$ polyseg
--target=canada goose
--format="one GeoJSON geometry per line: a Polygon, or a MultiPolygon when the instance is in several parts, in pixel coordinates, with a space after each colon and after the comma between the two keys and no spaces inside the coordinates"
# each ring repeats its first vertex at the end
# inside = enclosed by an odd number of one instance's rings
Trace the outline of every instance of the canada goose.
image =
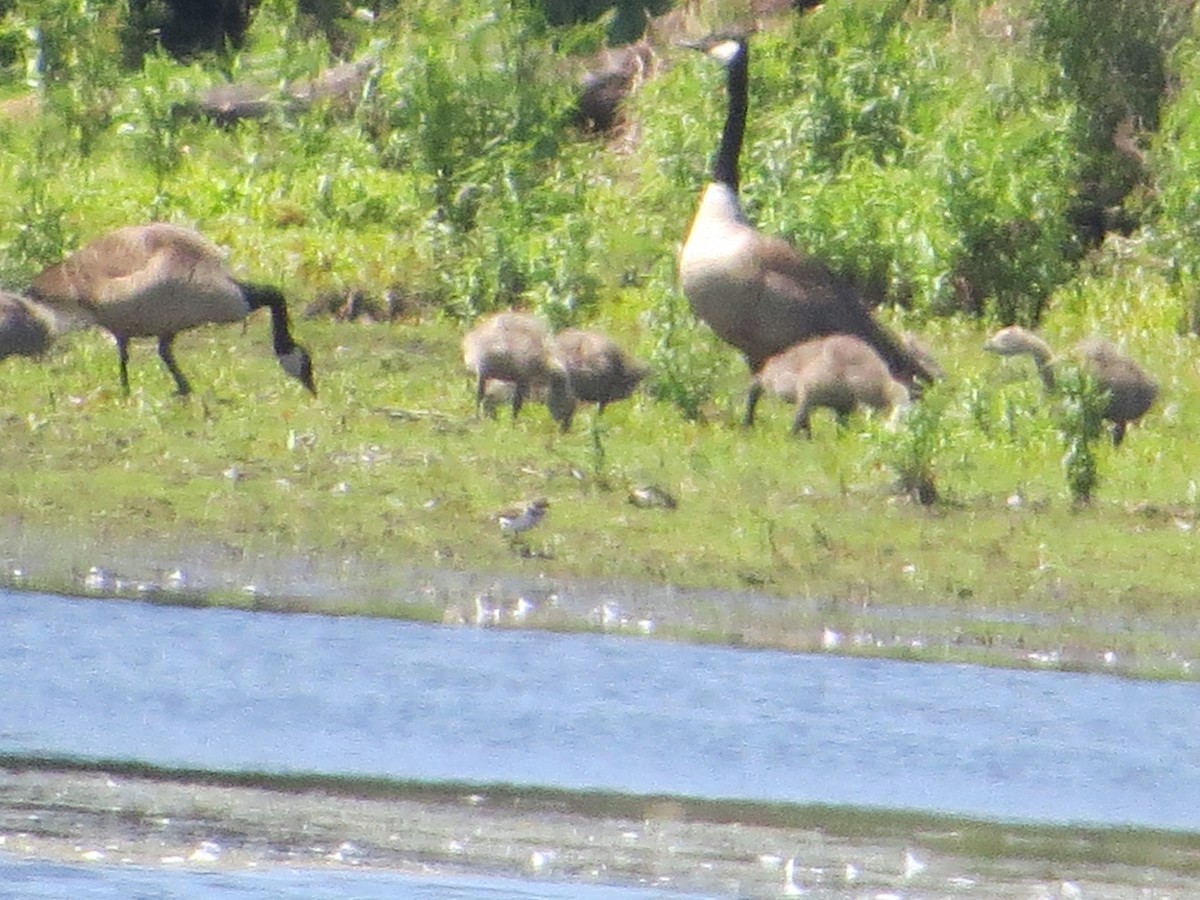
{"type": "Polygon", "coordinates": [[[177,118],[206,119],[221,127],[229,127],[245,120],[265,118],[275,107],[275,90],[272,86],[258,83],[241,82],[215,85],[199,91],[192,99],[176,104],[171,111],[177,118]]]}
{"type": "Polygon", "coordinates": [[[567,370],[573,394],[578,401],[597,403],[601,414],[607,404],[629,397],[638,385],[649,374],[649,367],[631,358],[611,339],[597,330],[567,329],[555,335],[553,339],[557,358],[567,370]]]}
{"type": "Polygon", "coordinates": [[[0,360],[16,355],[36,357],[42,355],[66,327],[50,310],[20,295],[0,290],[0,360]]]}
{"type": "Polygon", "coordinates": [[[504,311],[487,316],[463,337],[462,344],[464,363],[477,377],[476,402],[477,410],[483,406],[489,382],[495,380],[513,383],[512,411],[515,419],[532,387],[545,384],[548,390],[547,405],[551,415],[565,432],[570,426],[576,404],[566,369],[556,357],[549,332],[540,320],[530,314],[512,311],[504,311]]]}
{"type": "Polygon", "coordinates": [[[215,245],[191,229],[164,223],[124,227],[96,239],[38,275],[32,283],[30,296],[61,314],[84,319],[109,331],[117,341],[122,389],[128,394],[128,342],[133,337],[157,337],[160,357],[176,381],[179,395],[188,395],[192,389],[175,361],[172,344],[178,332],[206,324],[239,321],[263,305],[270,309],[275,353],[284,371],[301,382],[311,393],[316,394],[310,354],[292,338],[285,298],[277,287],[235,280],[215,245]]]}
{"type": "MultiPolygon", "coordinates": [[[[1128,423],[1138,419],[1146,413],[1156,399],[1158,387],[1155,381],[1135,362],[1107,341],[1094,337],[1078,342],[1072,353],[1101,390],[1109,395],[1102,416],[1113,423],[1111,434],[1114,446],[1119,446],[1123,441],[1128,423]]],[[[1014,325],[1000,329],[985,342],[984,349],[1005,356],[1026,354],[1032,357],[1047,393],[1056,391],[1056,378],[1054,370],[1057,360],[1050,346],[1042,339],[1022,327],[1014,325]]]]}
{"type": "Polygon", "coordinates": [[[298,80],[285,86],[282,93],[276,85],[253,82],[237,82],[212,86],[198,91],[192,98],[176,104],[171,111],[175,117],[190,119],[206,119],[221,127],[229,127],[245,120],[265,118],[273,112],[284,108],[294,113],[302,113],[318,103],[328,101],[332,109],[345,113],[353,112],[361,100],[362,91],[375,63],[371,58],[339,65],[322,71],[315,78],[298,80]]]}
{"type": "Polygon", "coordinates": [[[766,389],[797,405],[792,434],[804,433],[811,438],[810,416],[814,410],[822,407],[834,410],[841,422],[860,405],[898,412],[906,406],[910,396],[907,388],[893,378],[884,361],[870,345],[856,336],[839,334],[817,338],[797,344],[767,361],[753,379],[747,409],[747,425],[752,424],[753,412],[759,395],[766,389]]]}
{"type": "Polygon", "coordinates": [[[371,57],[343,63],[323,70],[314,78],[297,80],[286,88],[296,110],[304,110],[317,103],[326,101],[340,110],[351,112],[357,107],[362,97],[363,90],[376,63],[371,57]]]}
{"type": "Polygon", "coordinates": [[[859,291],[848,281],[835,275],[823,262],[802,254],[782,239],[762,234],[746,222],[738,200],[739,158],[747,118],[749,49],[745,37],[707,40],[695,46],[722,62],[727,70],[728,111],[710,183],[705,188],[678,261],[681,284],[694,312],[722,339],[742,352],[753,374],[758,372],[767,359],[801,341],[832,333],[854,334],[871,345],[882,357],[895,378],[905,384],[932,379],[921,363],[875,320],[861,299],[859,291]]]}

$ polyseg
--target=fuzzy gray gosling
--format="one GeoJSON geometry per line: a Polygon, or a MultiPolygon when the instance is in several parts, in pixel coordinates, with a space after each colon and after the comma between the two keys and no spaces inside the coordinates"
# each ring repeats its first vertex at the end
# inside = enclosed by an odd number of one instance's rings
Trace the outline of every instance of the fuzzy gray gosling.
{"type": "Polygon", "coordinates": [[[45,269],[32,281],[30,296],[60,314],[100,326],[110,332],[117,342],[122,390],[129,394],[128,343],[132,337],[157,337],[159,356],[173,377],[180,395],[188,395],[192,388],[175,361],[172,343],[179,332],[206,324],[237,322],[264,305],[270,310],[275,354],[284,370],[316,395],[311,359],[307,350],[292,338],[285,299],[277,287],[235,280],[217,247],[191,229],[163,222],[118,229],[95,239],[60,262],[45,269]]]}
{"type": "MultiPolygon", "coordinates": [[[[1070,354],[1108,397],[1102,416],[1112,423],[1111,437],[1114,446],[1120,446],[1125,436],[1128,423],[1138,420],[1151,408],[1158,394],[1158,385],[1136,362],[1102,338],[1092,337],[1078,343],[1070,354]]],[[[1013,325],[1000,329],[985,341],[984,349],[1004,356],[1027,355],[1033,359],[1046,392],[1053,393],[1058,387],[1054,368],[1060,363],[1049,344],[1036,335],[1020,326],[1013,325]]]]}
{"type": "Polygon", "coordinates": [[[547,388],[547,407],[552,417],[564,432],[570,428],[576,404],[567,370],[556,356],[548,329],[539,319],[527,313],[504,311],[484,317],[463,338],[462,345],[464,364],[476,377],[476,404],[477,412],[483,407],[491,380],[513,383],[512,410],[516,418],[532,388],[543,385],[547,388]]]}
{"type": "Polygon", "coordinates": [[[833,409],[842,424],[859,405],[893,413],[889,423],[894,426],[899,416],[908,407],[910,396],[908,389],[894,378],[880,355],[865,341],[851,335],[832,335],[799,343],[768,360],[752,381],[747,407],[746,425],[751,425],[759,396],[765,389],[797,406],[791,433],[802,433],[811,438],[811,413],[820,408],[833,409]]]}
{"type": "Polygon", "coordinates": [[[45,353],[59,335],[70,328],[73,323],[67,322],[47,308],[21,295],[0,290],[0,360],[16,355],[39,357],[45,353]]]}
{"type": "Polygon", "coordinates": [[[599,414],[609,404],[629,397],[650,371],[647,365],[632,358],[608,336],[598,331],[581,329],[567,329],[556,334],[553,339],[556,356],[568,372],[573,393],[578,401],[597,404],[599,414]]]}

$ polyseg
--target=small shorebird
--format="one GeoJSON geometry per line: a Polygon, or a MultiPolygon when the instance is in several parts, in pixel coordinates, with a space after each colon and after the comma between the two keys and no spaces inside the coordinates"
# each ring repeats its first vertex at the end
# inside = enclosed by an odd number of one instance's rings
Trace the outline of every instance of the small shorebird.
{"type": "Polygon", "coordinates": [[[911,849],[906,849],[904,853],[903,866],[903,875],[905,880],[909,880],[920,874],[927,868],[927,864],[916,856],[911,849]]]}
{"type": "Polygon", "coordinates": [[[545,515],[550,502],[544,498],[537,498],[523,508],[510,509],[499,512],[496,517],[502,532],[514,538],[530,530],[539,524],[545,515]]]}
{"type": "Polygon", "coordinates": [[[784,875],[784,881],[781,892],[782,896],[801,896],[807,892],[796,882],[796,863],[794,858],[789,858],[785,864],[784,875]]]}

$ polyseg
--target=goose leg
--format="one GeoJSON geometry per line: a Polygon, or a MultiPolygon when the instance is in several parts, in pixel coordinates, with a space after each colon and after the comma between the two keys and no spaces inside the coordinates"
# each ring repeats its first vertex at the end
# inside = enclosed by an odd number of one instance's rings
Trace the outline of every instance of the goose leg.
{"type": "Polygon", "coordinates": [[[756,407],[763,392],[763,385],[756,380],[752,382],[747,398],[747,405],[745,415],[743,422],[743,426],[748,428],[753,426],[754,422],[756,407]]]}
{"type": "Polygon", "coordinates": [[[481,415],[484,401],[487,378],[481,373],[478,377],[477,381],[476,396],[476,416],[479,417],[481,415]]]}
{"type": "Polygon", "coordinates": [[[158,349],[160,357],[176,381],[178,394],[183,397],[191,393],[191,389],[189,383],[179,368],[174,357],[172,345],[175,335],[161,335],[158,344],[158,349]]]}
{"type": "Polygon", "coordinates": [[[1114,422],[1111,432],[1113,445],[1115,447],[1120,446],[1124,438],[1126,430],[1126,421],[1114,422]]]}
{"type": "Polygon", "coordinates": [[[812,439],[812,426],[809,420],[809,408],[803,404],[796,411],[796,417],[792,421],[792,432],[793,436],[802,435],[810,440],[812,439]]]}
{"type": "Polygon", "coordinates": [[[802,434],[807,438],[811,440],[812,436],[810,418],[810,403],[805,393],[801,392],[797,399],[797,410],[795,415],[791,432],[793,436],[802,434]]]}
{"type": "Polygon", "coordinates": [[[120,374],[120,378],[123,392],[127,397],[130,393],[130,389],[127,366],[128,364],[128,337],[117,335],[116,339],[119,358],[120,374]]]}

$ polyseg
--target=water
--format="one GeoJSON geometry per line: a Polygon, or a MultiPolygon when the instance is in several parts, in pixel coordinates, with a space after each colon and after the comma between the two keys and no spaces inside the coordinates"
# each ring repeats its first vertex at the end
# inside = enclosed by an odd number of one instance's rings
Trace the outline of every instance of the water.
{"type": "Polygon", "coordinates": [[[701,647],[599,636],[446,628],[390,621],[201,610],[4,593],[0,607],[6,626],[0,637],[0,753],[32,757],[63,755],[219,771],[312,772],[426,782],[459,781],[922,810],[1021,821],[1200,829],[1200,685],[1130,681],[1099,675],[1041,673],[701,647]]]}
{"type": "Polygon", "coordinates": [[[7,859],[0,854],[0,900],[228,900],[307,900],[311,898],[337,898],[341,900],[655,900],[659,898],[686,900],[680,893],[597,885],[543,883],[496,877],[425,876],[366,872],[343,873],[318,870],[274,870],[250,873],[204,872],[174,872],[169,870],[68,865],[7,859]]]}

